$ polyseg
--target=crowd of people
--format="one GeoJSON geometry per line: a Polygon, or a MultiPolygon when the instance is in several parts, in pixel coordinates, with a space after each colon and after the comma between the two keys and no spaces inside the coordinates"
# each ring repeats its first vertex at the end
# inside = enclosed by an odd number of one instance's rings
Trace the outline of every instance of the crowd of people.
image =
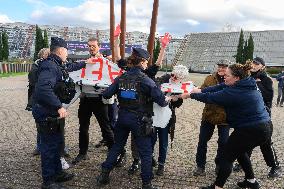
{"type": "MultiPolygon", "coordinates": [[[[206,103],[201,118],[198,146],[196,154],[196,169],[192,171],[194,176],[204,176],[206,172],[206,162],[207,144],[213,134],[215,126],[218,130],[218,145],[215,163],[216,180],[212,185],[201,188],[206,189],[219,189],[223,187],[232,170],[238,171],[243,170],[245,174],[245,180],[236,184],[241,188],[247,188],[258,189],[260,185],[254,175],[250,159],[253,149],[259,145],[265,161],[270,168],[268,176],[273,178],[279,176],[281,170],[272,141],[273,125],[271,119],[271,113],[273,93],[273,83],[270,77],[265,73],[265,61],[258,57],[243,64],[233,63],[227,60],[221,60],[216,63],[217,68],[215,72],[205,78],[204,82],[200,87],[196,87],[189,93],[167,95],[160,90],[161,83],[175,82],[182,78],[174,68],[173,73],[155,77],[161,65],[166,47],[171,37],[167,34],[161,39],[161,50],[156,63],[148,67],[150,56],[149,52],[141,48],[133,48],[132,54],[126,59],[121,59],[117,41],[115,44],[117,65],[124,70],[123,74],[117,77],[111,85],[101,94],[88,93],[82,85],[78,112],[79,124],[79,152],[72,162],[74,166],[88,159],[90,117],[94,115],[98,122],[101,132],[102,138],[96,146],[98,148],[104,146],[108,148],[107,158],[101,165],[101,171],[97,178],[97,184],[100,186],[108,184],[110,180],[109,174],[115,166],[121,166],[125,159],[126,152],[125,147],[129,134],[131,133],[131,150],[133,162],[128,171],[131,176],[141,168],[142,189],[155,189],[151,182],[153,178],[153,166],[159,166],[155,174],[159,176],[164,175],[169,139],[169,133],[173,136],[176,120],[175,109],[180,107],[185,99],[190,98],[206,103]],[[172,113],[168,123],[164,128],[153,127],[153,102],[162,107],[168,106],[172,113]],[[157,161],[153,154],[155,143],[159,139],[159,155],[157,161]],[[236,159],[238,163],[232,165],[236,159]],[[230,128],[233,128],[230,135],[230,128]]],[[[63,170],[69,168],[69,164],[65,161],[64,156],[68,156],[64,139],[65,118],[69,115],[62,103],[69,103],[75,94],[75,85],[69,76],[69,72],[85,68],[87,64],[93,64],[92,57],[104,57],[110,59],[112,55],[111,51],[100,52],[100,44],[97,38],[89,38],[88,43],[90,58],[85,61],[74,63],[66,63],[67,55],[67,42],[57,37],[52,37],[50,48],[40,50],[39,57],[29,75],[29,99],[27,110],[31,110],[36,123],[37,135],[37,143],[33,154],[41,156],[42,180],[42,189],[62,189],[67,188],[59,183],[71,180],[75,175],[63,170]]],[[[278,83],[278,91],[277,106],[283,107],[284,85],[283,87],[284,71],[277,76],[278,83]]],[[[179,66],[184,70],[188,71],[185,66],[179,66]]],[[[114,36],[118,40],[119,34],[114,36]]]]}

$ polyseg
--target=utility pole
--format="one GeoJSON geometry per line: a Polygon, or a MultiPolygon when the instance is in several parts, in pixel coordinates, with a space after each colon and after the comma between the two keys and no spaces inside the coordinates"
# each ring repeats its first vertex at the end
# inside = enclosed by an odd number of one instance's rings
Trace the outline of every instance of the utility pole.
{"type": "Polygon", "coordinates": [[[114,0],[110,0],[110,41],[112,56],[112,61],[115,62],[115,58],[114,43],[114,32],[115,22],[114,7],[114,0]]]}
{"type": "Polygon", "coordinates": [[[150,54],[150,59],[148,64],[151,65],[152,65],[153,55],[154,45],[155,39],[155,35],[157,22],[158,10],[159,4],[159,0],[154,0],[153,6],[152,17],[151,21],[150,34],[148,43],[148,47],[147,49],[150,54]]]}
{"type": "Polygon", "coordinates": [[[121,22],[120,26],[121,28],[120,43],[120,50],[121,58],[124,59],[125,57],[125,43],[126,27],[126,0],[121,0],[121,22]]]}

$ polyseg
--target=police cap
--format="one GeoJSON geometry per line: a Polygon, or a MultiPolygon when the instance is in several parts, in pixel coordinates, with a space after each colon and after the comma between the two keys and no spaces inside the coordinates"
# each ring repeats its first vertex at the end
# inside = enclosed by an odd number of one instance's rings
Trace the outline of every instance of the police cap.
{"type": "Polygon", "coordinates": [[[137,56],[143,58],[147,60],[150,58],[150,54],[145,50],[141,48],[133,48],[133,53],[137,56]]]}
{"type": "Polygon", "coordinates": [[[51,40],[50,49],[54,49],[54,47],[63,47],[67,49],[69,49],[67,47],[67,43],[64,39],[57,37],[51,37],[51,40]]]}

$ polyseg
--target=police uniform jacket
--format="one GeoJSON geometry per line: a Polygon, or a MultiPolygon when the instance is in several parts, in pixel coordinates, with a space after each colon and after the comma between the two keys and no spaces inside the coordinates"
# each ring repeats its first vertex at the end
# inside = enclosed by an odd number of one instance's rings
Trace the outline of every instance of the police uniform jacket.
{"type": "Polygon", "coordinates": [[[43,121],[49,116],[53,117],[57,117],[58,115],[57,111],[63,106],[59,99],[54,92],[54,88],[57,83],[63,80],[63,76],[62,69],[64,69],[69,72],[78,70],[86,66],[85,62],[76,63],[72,63],[64,65],[62,62],[61,58],[54,54],[51,54],[48,58],[40,63],[38,69],[38,81],[35,88],[35,92],[34,96],[35,104],[33,108],[33,115],[36,121],[43,121]]]}
{"type": "MultiPolygon", "coordinates": [[[[154,81],[147,76],[145,75],[142,80],[141,83],[141,94],[142,92],[144,96],[151,97],[152,101],[158,104],[159,106],[164,107],[168,104],[165,100],[165,96],[164,95],[160,89],[155,83],[154,81]]],[[[109,86],[103,94],[103,97],[109,99],[107,98],[111,98],[114,94],[118,94],[120,92],[119,85],[119,78],[121,77],[117,77],[114,82],[114,83],[109,86]]],[[[143,74],[142,69],[139,67],[132,67],[125,73],[124,74],[134,75],[138,75],[143,74]]],[[[146,110],[141,107],[136,107],[138,108],[134,111],[141,113],[148,113],[150,112],[145,112],[146,110]]],[[[125,109],[120,107],[119,111],[128,111],[125,109]]]]}

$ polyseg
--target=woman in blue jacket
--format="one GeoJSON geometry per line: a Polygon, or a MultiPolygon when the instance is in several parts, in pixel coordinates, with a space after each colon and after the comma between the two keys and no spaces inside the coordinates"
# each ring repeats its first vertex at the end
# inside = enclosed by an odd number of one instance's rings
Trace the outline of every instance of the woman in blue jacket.
{"type": "Polygon", "coordinates": [[[228,124],[234,129],[227,142],[222,163],[220,165],[220,171],[219,171],[215,182],[211,186],[203,187],[203,189],[219,189],[223,187],[232,170],[232,163],[238,158],[241,166],[245,173],[245,181],[237,183],[240,188],[251,188],[255,189],[260,188],[260,184],[256,181],[250,160],[246,152],[265,142],[269,139],[270,127],[271,121],[268,113],[266,110],[261,94],[257,89],[256,83],[254,79],[250,77],[251,64],[248,63],[244,65],[238,64],[231,65],[227,70],[225,76],[225,83],[218,85],[201,89],[195,88],[191,94],[183,94],[181,98],[191,98],[206,103],[217,104],[223,106],[226,112],[228,124]]]}

